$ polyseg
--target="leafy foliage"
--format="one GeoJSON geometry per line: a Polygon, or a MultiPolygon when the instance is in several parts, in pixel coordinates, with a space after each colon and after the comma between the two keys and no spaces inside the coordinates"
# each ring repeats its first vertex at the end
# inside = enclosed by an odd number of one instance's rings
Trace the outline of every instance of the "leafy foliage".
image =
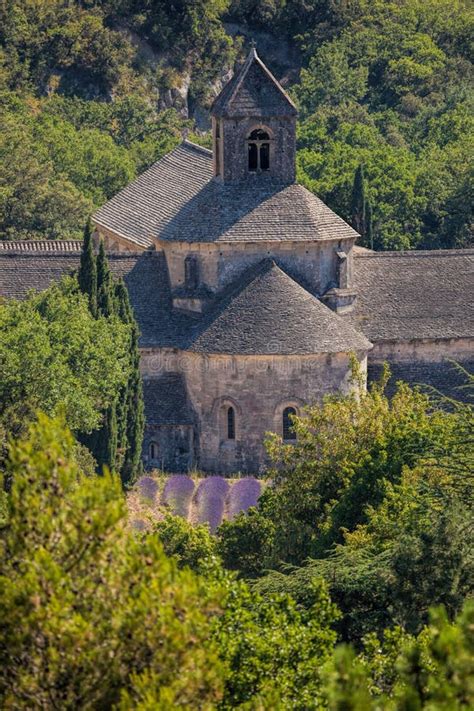
{"type": "Polygon", "coordinates": [[[108,474],[103,477],[84,477],[71,460],[74,439],[64,431],[62,423],[40,416],[38,424],[31,427],[29,439],[12,447],[10,470],[14,484],[8,499],[8,519],[0,538],[3,565],[0,577],[0,596],[2,601],[0,694],[6,707],[80,708],[115,707],[129,708],[145,702],[158,709],[198,702],[203,708],[212,706],[221,696],[221,667],[210,637],[210,619],[219,608],[221,595],[217,587],[185,570],[180,572],[164,555],[155,535],[139,541],[127,532],[124,501],[119,480],[108,474]]]}
{"type": "Polygon", "coordinates": [[[261,28],[275,37],[275,44],[284,35],[302,65],[299,80],[290,89],[300,108],[298,178],[346,219],[350,220],[352,187],[357,166],[364,164],[367,200],[370,206],[372,237],[365,242],[381,249],[457,247],[472,243],[472,71],[471,52],[473,21],[469,4],[461,0],[328,2],[321,0],[195,0],[184,2],[113,0],[98,4],[47,0],[41,2],[9,0],[0,7],[0,94],[2,98],[0,153],[0,234],[2,238],[77,238],[88,214],[179,141],[182,129],[191,127],[183,116],[198,105],[198,116],[208,105],[211,85],[229,70],[241,50],[239,36],[228,36],[224,19],[247,24],[246,33],[261,28]]]}
{"type": "Polygon", "coordinates": [[[128,344],[128,329],[116,316],[106,319],[102,316],[95,318],[91,315],[87,298],[81,294],[74,279],[65,278],[40,294],[31,296],[23,302],[10,301],[0,304],[0,437],[4,446],[9,437],[21,435],[39,407],[50,415],[63,409],[69,425],[75,432],[93,430],[100,424],[102,411],[113,401],[116,392],[128,378],[127,352],[128,344]]]}

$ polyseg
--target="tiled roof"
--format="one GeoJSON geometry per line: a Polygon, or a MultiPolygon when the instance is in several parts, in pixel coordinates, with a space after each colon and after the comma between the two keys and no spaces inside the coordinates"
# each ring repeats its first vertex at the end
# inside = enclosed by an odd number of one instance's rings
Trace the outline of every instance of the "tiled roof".
{"type": "Polygon", "coordinates": [[[356,254],[354,260],[354,278],[358,293],[353,321],[372,342],[383,340],[400,340],[474,337],[474,249],[458,250],[356,254]]]}
{"type": "MultiPolygon", "coordinates": [[[[172,319],[170,289],[168,281],[168,274],[163,253],[146,252],[142,254],[108,254],[110,268],[115,276],[123,278],[127,286],[134,311],[141,333],[140,345],[145,347],[152,344],[174,345],[177,338],[176,329],[181,327],[181,319],[172,319]]],[[[80,254],[60,254],[36,252],[33,244],[32,249],[17,253],[0,251],[0,297],[21,299],[25,297],[29,291],[42,291],[66,274],[70,274],[79,267],[80,254]]]]}
{"type": "Polygon", "coordinates": [[[239,184],[223,184],[215,180],[210,182],[172,218],[160,236],[166,240],[197,242],[233,242],[322,240],[327,239],[356,238],[357,234],[343,219],[338,216],[317,197],[301,185],[295,184],[285,185],[257,180],[239,184]]]}
{"type": "Polygon", "coordinates": [[[296,106],[278,82],[258,56],[256,50],[252,48],[241,68],[226,85],[215,100],[211,109],[211,113],[217,116],[256,116],[260,117],[281,115],[288,116],[297,114],[296,106]]]}
{"type": "Polygon", "coordinates": [[[233,285],[227,288],[217,302],[189,335],[186,349],[194,352],[262,355],[267,354],[279,355],[347,352],[353,350],[369,350],[371,346],[367,339],[293,280],[271,260],[267,259],[250,269],[233,285]]]}
{"type": "Polygon", "coordinates": [[[96,212],[93,218],[96,223],[124,237],[142,248],[150,247],[156,238],[178,241],[199,242],[236,242],[285,240],[290,241],[332,239],[357,236],[356,232],[317,197],[302,186],[295,184],[287,185],[255,179],[243,184],[223,184],[217,180],[212,180],[212,152],[185,141],[181,146],[160,160],[96,212]]]}
{"type": "Polygon", "coordinates": [[[0,252],[12,254],[33,253],[47,253],[49,254],[68,253],[76,254],[81,252],[83,244],[81,240],[49,240],[41,241],[25,240],[21,241],[0,241],[0,252]]]}
{"type": "Polygon", "coordinates": [[[46,253],[31,251],[14,252],[0,249],[0,297],[20,299],[25,297],[29,290],[41,291],[49,287],[53,282],[58,280],[65,274],[70,273],[79,266],[79,254],[56,253],[46,253]]]}
{"type": "Polygon", "coordinates": [[[147,378],[143,380],[146,425],[180,425],[193,424],[195,417],[188,396],[184,376],[178,373],[165,372],[154,378],[147,378]]]}
{"type": "MultiPolygon", "coordinates": [[[[413,361],[407,362],[394,362],[390,363],[391,376],[387,385],[386,393],[390,396],[394,394],[397,381],[403,381],[408,383],[412,386],[420,386],[423,391],[435,397],[440,395],[464,402],[472,402],[472,392],[465,388],[466,378],[452,362],[445,360],[444,361],[432,362],[413,361]]],[[[379,380],[383,365],[369,362],[368,369],[368,382],[379,380]]],[[[474,354],[470,359],[462,361],[461,365],[470,373],[474,373],[474,354]]]]}
{"type": "Polygon", "coordinates": [[[212,177],[212,152],[188,141],[184,141],[180,146],[162,158],[100,208],[93,216],[93,221],[127,239],[141,247],[147,248],[153,244],[153,238],[159,236],[167,222],[173,218],[183,206],[201,190],[212,177]]]}

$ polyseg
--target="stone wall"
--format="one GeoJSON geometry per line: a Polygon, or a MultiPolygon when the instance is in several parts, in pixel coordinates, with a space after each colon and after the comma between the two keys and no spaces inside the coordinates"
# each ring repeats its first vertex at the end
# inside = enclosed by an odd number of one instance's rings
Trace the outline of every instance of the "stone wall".
{"type": "MultiPolygon", "coordinates": [[[[206,356],[169,350],[156,352],[150,350],[142,354],[141,364],[143,373],[148,377],[158,376],[162,370],[169,371],[175,369],[185,375],[188,392],[199,422],[196,430],[197,448],[196,466],[203,471],[226,473],[241,471],[254,473],[264,468],[266,459],[263,441],[267,432],[272,430],[282,435],[282,416],[284,407],[293,406],[299,414],[304,406],[320,401],[324,394],[336,391],[348,392],[351,387],[349,354],[302,356],[206,356]],[[228,407],[234,407],[236,436],[234,441],[227,438],[226,413],[228,407]]],[[[364,354],[359,354],[360,365],[366,370],[366,360],[364,354]]]]}
{"type": "Polygon", "coordinates": [[[275,259],[278,265],[311,293],[321,295],[337,282],[337,251],[344,251],[348,254],[347,265],[347,278],[349,287],[353,285],[353,239],[345,240],[322,240],[311,242],[294,242],[284,241],[280,242],[230,243],[217,244],[207,243],[167,243],[161,240],[157,246],[164,251],[166,256],[172,289],[179,289],[185,285],[184,261],[188,255],[195,256],[199,261],[201,282],[212,291],[217,292],[233,281],[249,267],[268,257],[275,259]]]}
{"type": "Polygon", "coordinates": [[[472,359],[474,350],[474,338],[448,338],[446,339],[415,339],[408,341],[383,341],[375,342],[369,358],[371,363],[394,362],[412,362],[437,363],[449,360],[462,361],[468,359],[472,359]]]}
{"type": "Polygon", "coordinates": [[[146,470],[155,468],[171,472],[185,472],[192,469],[196,459],[194,429],[191,425],[146,425],[143,444],[143,459],[146,470]],[[151,443],[155,444],[155,458],[151,456],[151,443]]]}
{"type": "Polygon", "coordinates": [[[259,181],[263,179],[276,180],[283,183],[292,183],[295,179],[295,139],[296,121],[295,117],[269,117],[262,119],[245,117],[233,119],[220,119],[221,143],[221,167],[220,174],[224,182],[237,182],[251,179],[248,170],[248,156],[247,139],[252,131],[260,128],[268,132],[270,136],[270,169],[263,175],[255,176],[259,181]]]}

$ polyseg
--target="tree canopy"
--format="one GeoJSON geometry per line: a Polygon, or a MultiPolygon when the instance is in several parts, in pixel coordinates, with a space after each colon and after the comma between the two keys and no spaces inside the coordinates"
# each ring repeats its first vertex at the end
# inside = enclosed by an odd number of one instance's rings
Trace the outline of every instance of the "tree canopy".
{"type": "MultiPolygon", "coordinates": [[[[353,216],[351,201],[355,172],[364,165],[366,198],[371,211],[370,240],[378,249],[459,247],[472,244],[472,157],[473,153],[472,56],[473,15],[469,3],[462,0],[358,0],[349,3],[320,0],[194,0],[190,2],[135,2],[131,0],[109,0],[101,4],[45,0],[41,2],[10,0],[0,6],[0,239],[79,237],[87,215],[178,142],[183,131],[193,127],[187,115],[197,116],[202,131],[204,113],[235,61],[243,56],[241,31],[249,38],[262,30],[278,46],[280,37],[288,43],[290,60],[283,60],[277,50],[264,58],[283,79],[300,109],[298,136],[298,179],[349,222],[353,216]]],[[[208,143],[208,136],[201,132],[196,139],[208,143]]]]}

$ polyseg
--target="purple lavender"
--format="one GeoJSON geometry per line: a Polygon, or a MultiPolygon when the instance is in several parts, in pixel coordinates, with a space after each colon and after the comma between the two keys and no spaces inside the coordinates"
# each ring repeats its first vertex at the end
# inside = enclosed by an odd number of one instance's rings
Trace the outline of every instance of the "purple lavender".
{"type": "Polygon", "coordinates": [[[194,481],[189,477],[185,475],[176,475],[169,478],[166,482],[161,499],[162,504],[168,506],[174,514],[187,518],[192,497],[194,490],[194,481]]]}
{"type": "Polygon", "coordinates": [[[229,484],[224,478],[216,476],[211,476],[202,480],[198,487],[195,500],[197,508],[197,514],[196,523],[209,523],[211,532],[215,531],[222,521],[226,497],[229,490],[229,484]]]}
{"type": "Polygon", "coordinates": [[[131,524],[133,529],[140,532],[145,530],[146,528],[146,522],[140,519],[134,519],[131,524]]]}
{"type": "Polygon", "coordinates": [[[158,490],[158,482],[150,476],[142,476],[137,482],[137,488],[140,496],[150,500],[150,501],[154,501],[156,497],[158,490]]]}
{"type": "Polygon", "coordinates": [[[239,480],[232,485],[229,496],[229,506],[228,511],[229,519],[234,518],[240,511],[246,511],[251,507],[257,505],[258,499],[261,493],[261,482],[252,477],[248,477],[239,480]]]}

